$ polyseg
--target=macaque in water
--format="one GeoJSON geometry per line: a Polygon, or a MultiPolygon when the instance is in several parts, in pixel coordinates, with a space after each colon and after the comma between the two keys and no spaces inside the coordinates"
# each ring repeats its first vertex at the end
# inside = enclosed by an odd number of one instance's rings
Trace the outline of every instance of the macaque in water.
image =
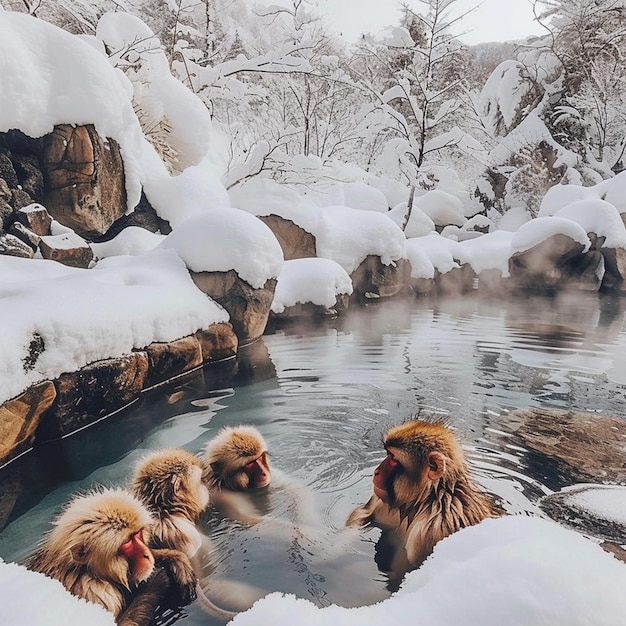
{"type": "Polygon", "coordinates": [[[204,458],[204,481],[208,485],[212,502],[227,517],[249,523],[255,523],[261,520],[261,515],[248,495],[268,487],[271,481],[271,475],[267,445],[258,430],[251,426],[224,427],[206,446],[204,458]]]}
{"type": "Polygon", "coordinates": [[[396,548],[404,548],[408,563],[404,562],[404,555],[392,554],[392,564],[389,568],[391,580],[401,579],[406,571],[416,568],[429,556],[437,542],[462,528],[477,524],[486,518],[499,517],[501,513],[488,496],[478,490],[471,481],[460,444],[452,431],[442,421],[424,421],[415,419],[389,429],[384,438],[384,446],[387,456],[373,472],[373,495],[365,505],[356,508],[347,519],[348,526],[369,525],[380,527],[383,531],[381,539],[396,548]]]}
{"type": "MultiPolygon", "coordinates": [[[[132,492],[147,506],[153,511],[155,519],[151,529],[151,546],[181,550],[192,560],[200,548],[205,544],[205,551],[210,552],[210,541],[200,533],[195,525],[201,513],[209,504],[210,498],[208,489],[202,480],[203,466],[199,458],[184,449],[171,448],[150,453],[136,465],[131,487],[132,492]]],[[[199,586],[197,592],[198,602],[209,615],[224,620],[232,619],[236,614],[219,608],[208,598],[199,586]]]]}
{"type": "Polygon", "coordinates": [[[190,603],[195,599],[197,579],[185,554],[175,550],[151,550],[148,546],[153,519],[146,507],[134,496],[122,489],[102,489],[74,497],[55,521],[52,529],[41,546],[24,562],[28,568],[59,580],[69,592],[76,596],[101,605],[114,615],[117,623],[123,626],[146,626],[151,623],[158,605],[176,606],[190,603]]]}

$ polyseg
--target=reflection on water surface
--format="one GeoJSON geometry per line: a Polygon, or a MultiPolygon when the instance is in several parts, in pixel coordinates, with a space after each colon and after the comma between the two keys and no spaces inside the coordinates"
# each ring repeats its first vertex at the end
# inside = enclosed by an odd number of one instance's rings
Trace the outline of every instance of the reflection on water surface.
{"type": "MultiPolygon", "coordinates": [[[[6,560],[22,559],[69,495],[94,484],[124,484],[133,464],[147,450],[168,446],[182,446],[197,454],[223,424],[254,423],[268,442],[273,464],[307,489],[313,519],[303,532],[293,508],[286,502],[269,503],[286,523],[279,532],[265,524],[251,529],[212,519],[205,528],[214,538],[213,575],[233,582],[233,589],[250,588],[260,595],[275,590],[295,593],[324,605],[331,602],[349,606],[374,602],[386,596],[385,581],[373,562],[375,532],[346,539],[340,531],[351,508],[370,497],[372,468],[381,460],[381,434],[387,426],[421,410],[446,415],[462,438],[475,479],[500,498],[509,512],[540,514],[536,500],[569,482],[568,476],[552,471],[549,458],[529,452],[507,429],[507,417],[512,410],[529,407],[561,408],[623,417],[626,386],[626,357],[625,306],[621,300],[580,293],[559,298],[499,302],[465,298],[461,300],[389,302],[350,312],[342,319],[307,328],[288,327],[276,330],[242,352],[237,367],[208,368],[174,387],[153,394],[141,405],[83,433],[19,460],[0,473],[0,520],[9,520],[0,537],[0,556],[6,560]],[[342,536],[341,551],[334,547],[342,536]]],[[[193,606],[188,609],[187,624],[208,623],[193,606]]]]}

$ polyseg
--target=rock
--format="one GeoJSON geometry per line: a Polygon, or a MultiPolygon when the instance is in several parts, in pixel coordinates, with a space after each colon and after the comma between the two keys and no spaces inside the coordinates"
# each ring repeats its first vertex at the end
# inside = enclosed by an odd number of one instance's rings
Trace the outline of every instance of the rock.
{"type": "Polygon", "coordinates": [[[22,224],[18,222],[14,222],[8,229],[8,233],[16,237],[26,244],[32,249],[33,253],[37,251],[41,238],[35,233],[27,228],[22,224]]]}
{"type": "Polygon", "coordinates": [[[52,439],[67,435],[92,424],[102,418],[126,406],[138,398],[145,385],[149,365],[147,352],[135,352],[129,355],[98,361],[87,366],[78,371],[61,375],[55,382],[57,396],[53,405],[47,413],[38,432],[38,439],[44,440],[52,439]]]}
{"type": "Polygon", "coordinates": [[[541,481],[556,480],[561,486],[579,482],[599,482],[608,481],[617,483],[626,481],[626,420],[620,418],[555,409],[536,408],[514,410],[508,415],[506,429],[515,434],[522,446],[528,450],[531,457],[528,461],[546,476],[541,476],[541,481]]]}
{"type": "Polygon", "coordinates": [[[177,376],[194,369],[202,365],[202,352],[200,343],[195,336],[189,336],[171,342],[161,343],[153,343],[145,348],[148,358],[149,367],[145,382],[145,387],[149,388],[169,380],[177,376]]]}
{"type": "Polygon", "coordinates": [[[604,259],[605,272],[602,281],[601,290],[614,290],[622,292],[626,291],[626,250],[623,248],[602,248],[600,251],[604,259]]]}
{"type": "Polygon", "coordinates": [[[189,272],[198,288],[217,302],[229,313],[232,326],[237,336],[240,346],[252,342],[261,337],[266,327],[268,319],[276,285],[276,279],[269,279],[262,288],[256,289],[240,278],[233,269],[226,272],[189,272]]]}
{"type": "Polygon", "coordinates": [[[51,215],[57,220],[88,239],[104,234],[116,220],[123,216],[127,210],[124,168],[119,146],[113,139],[103,140],[92,125],[78,126],[63,124],[55,127],[54,131],[44,137],[42,163],[46,191],[45,203],[51,215]]]}
{"type": "Polygon", "coordinates": [[[290,220],[273,214],[263,216],[258,216],[272,231],[277,239],[283,251],[284,259],[289,260],[299,258],[303,258],[316,257],[316,240],[314,235],[308,232],[290,220]]]}
{"type": "Polygon", "coordinates": [[[560,491],[542,498],[539,503],[540,508],[552,518],[581,532],[609,542],[623,543],[626,539],[626,517],[611,512],[624,509],[618,504],[626,501],[626,487],[622,486],[594,484],[588,484],[567,487],[560,491]]]}
{"type": "Polygon", "coordinates": [[[41,237],[39,248],[43,257],[47,259],[53,260],[68,266],[83,268],[88,268],[93,258],[93,251],[86,241],[74,232],[70,231],[56,235],[52,235],[41,237]]]}
{"type": "Polygon", "coordinates": [[[203,362],[217,361],[227,359],[235,356],[238,348],[238,342],[237,337],[231,324],[226,322],[213,324],[207,329],[198,330],[195,335],[201,346],[202,358],[203,362]]]}
{"type": "Polygon", "coordinates": [[[472,267],[467,263],[459,267],[454,267],[445,273],[435,272],[435,276],[434,280],[435,290],[439,295],[456,295],[469,293],[473,290],[474,284],[477,277],[472,267]]]}
{"type": "Polygon", "coordinates": [[[406,259],[400,259],[393,264],[384,265],[378,256],[369,255],[364,260],[350,276],[353,284],[352,299],[362,301],[391,297],[397,294],[410,283],[410,265],[406,259]]]}
{"type": "Polygon", "coordinates": [[[0,254],[24,258],[32,258],[34,255],[34,251],[31,246],[25,243],[13,234],[0,235],[0,254]]]}
{"type": "Polygon", "coordinates": [[[286,307],[281,313],[272,312],[272,318],[278,320],[296,320],[307,319],[319,320],[324,318],[335,317],[339,315],[349,307],[350,297],[348,294],[338,294],[337,299],[333,307],[327,307],[310,302],[304,303],[299,303],[286,307]]]}
{"type": "Polygon", "coordinates": [[[509,261],[510,278],[515,288],[536,291],[554,292],[572,288],[597,291],[600,286],[600,281],[603,258],[601,253],[591,250],[585,254],[583,245],[563,234],[556,234],[527,250],[513,253],[509,261]]]}
{"type": "Polygon", "coordinates": [[[45,207],[37,203],[33,203],[14,212],[12,216],[12,220],[22,225],[27,229],[39,236],[51,235],[52,218],[45,207]]]}
{"type": "Polygon", "coordinates": [[[55,387],[52,382],[47,381],[33,386],[16,398],[5,402],[0,408],[0,466],[18,456],[31,447],[35,437],[35,432],[39,425],[43,414],[51,407],[56,395],[55,387]]]}

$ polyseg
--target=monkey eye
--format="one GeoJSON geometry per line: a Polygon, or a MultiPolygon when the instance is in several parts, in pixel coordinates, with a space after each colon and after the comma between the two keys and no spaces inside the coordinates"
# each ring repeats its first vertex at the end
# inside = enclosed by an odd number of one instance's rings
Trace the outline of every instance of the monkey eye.
{"type": "Polygon", "coordinates": [[[401,469],[402,467],[401,463],[398,460],[392,453],[388,452],[387,453],[387,457],[391,466],[392,470],[396,468],[401,469]]]}
{"type": "Polygon", "coordinates": [[[254,470],[254,469],[256,465],[256,460],[254,461],[252,461],[246,464],[244,467],[245,470],[250,471],[254,470]]]}

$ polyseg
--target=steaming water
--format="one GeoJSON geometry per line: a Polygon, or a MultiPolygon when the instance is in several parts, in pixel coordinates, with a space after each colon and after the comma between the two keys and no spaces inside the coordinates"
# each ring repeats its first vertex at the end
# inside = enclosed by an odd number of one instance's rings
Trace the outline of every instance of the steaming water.
{"type": "MultiPolygon", "coordinates": [[[[623,416],[626,387],[626,351],[625,308],[621,300],[579,294],[559,298],[498,302],[466,298],[462,300],[391,302],[350,312],[344,319],[307,329],[288,328],[271,333],[243,352],[238,374],[199,387],[193,383],[180,384],[175,393],[168,387],[147,402],[37,456],[29,455],[0,474],[0,512],[16,502],[13,514],[0,536],[0,556],[9,561],[23,558],[70,494],[94,484],[124,484],[132,466],[145,450],[175,445],[198,453],[222,425],[244,423],[257,425],[268,443],[273,464],[300,486],[300,492],[276,490],[258,504],[280,522],[267,521],[255,526],[211,518],[202,521],[202,529],[211,536],[213,549],[204,551],[209,592],[221,603],[243,608],[257,597],[276,590],[294,593],[324,606],[331,602],[347,606],[369,604],[388,596],[386,581],[373,560],[377,533],[346,533],[342,524],[354,506],[366,501],[371,492],[371,471],[381,458],[381,435],[389,425],[420,411],[445,415],[464,442],[473,475],[479,483],[499,497],[509,512],[539,514],[537,499],[563,486],[563,475],[555,476],[506,431],[508,413],[517,408],[543,406],[623,416]]],[[[185,624],[209,624],[195,604],[187,609],[185,624]]]]}

